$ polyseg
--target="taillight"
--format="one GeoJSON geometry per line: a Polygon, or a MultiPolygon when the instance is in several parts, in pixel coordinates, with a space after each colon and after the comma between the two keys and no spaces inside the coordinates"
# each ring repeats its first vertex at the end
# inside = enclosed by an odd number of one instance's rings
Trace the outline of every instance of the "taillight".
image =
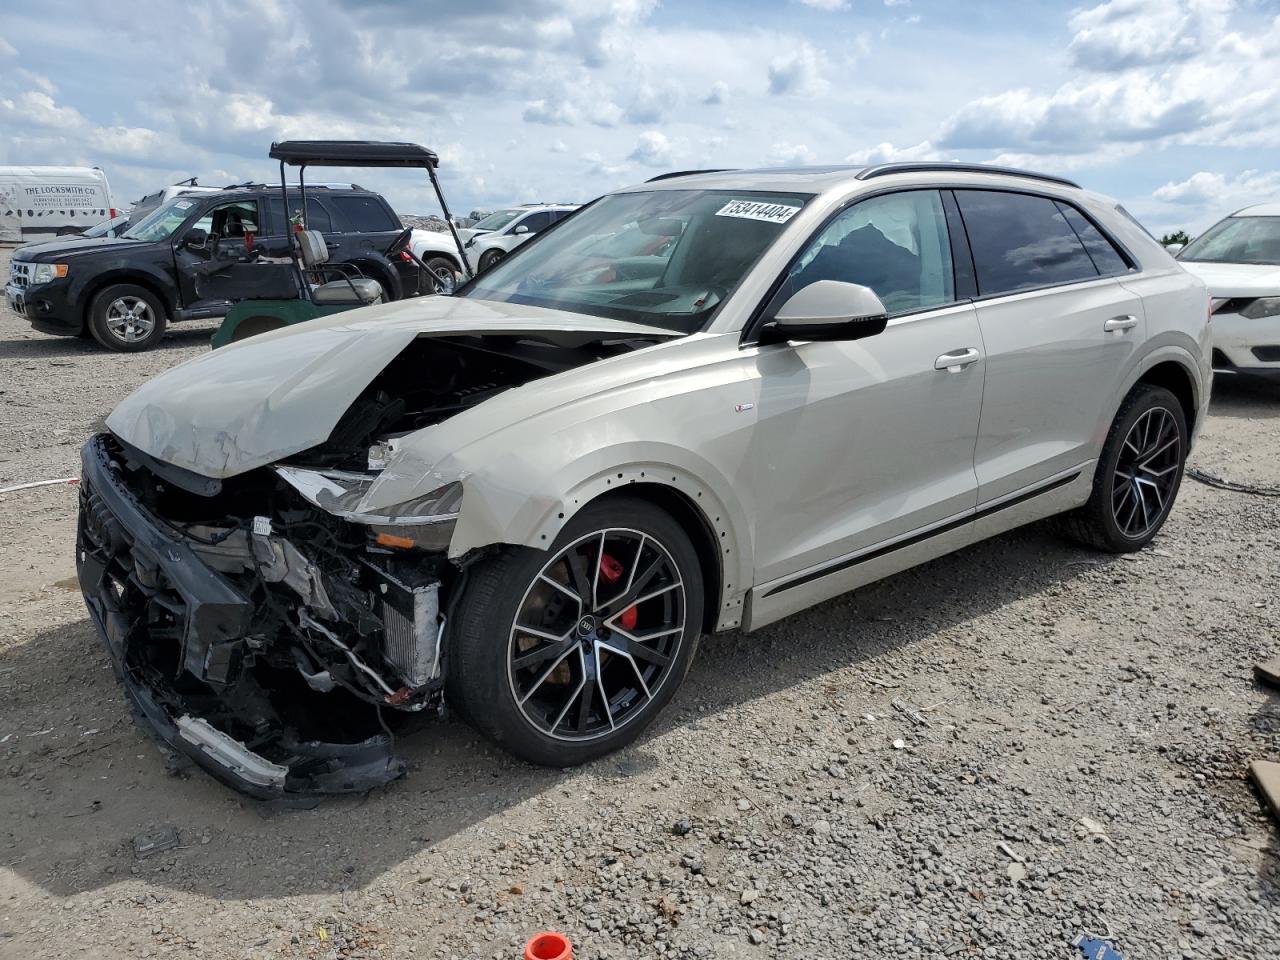
{"type": "Polygon", "coordinates": [[[116,218],[118,214],[116,208],[110,208],[109,211],[111,220],[112,219],[116,218]]]}
{"type": "Polygon", "coordinates": [[[400,259],[405,262],[413,262],[413,258],[408,251],[402,251],[398,254],[400,259]]]}

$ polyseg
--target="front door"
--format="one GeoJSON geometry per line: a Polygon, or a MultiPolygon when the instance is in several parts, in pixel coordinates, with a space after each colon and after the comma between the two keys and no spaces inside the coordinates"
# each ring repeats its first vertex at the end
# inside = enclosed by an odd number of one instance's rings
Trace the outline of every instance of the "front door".
{"type": "Polygon", "coordinates": [[[242,284],[232,276],[232,267],[251,258],[253,248],[261,232],[259,205],[253,198],[217,203],[186,229],[204,231],[207,238],[202,248],[193,248],[178,238],[174,250],[175,264],[183,306],[188,309],[234,300],[242,293],[242,284]]]}
{"type": "Polygon", "coordinates": [[[979,293],[978,315],[987,354],[986,384],[975,461],[981,505],[1047,483],[1097,457],[1119,398],[1114,394],[1143,339],[1145,316],[1141,299],[1115,278],[1129,271],[1123,256],[1078,209],[1062,201],[1032,194],[958,189],[955,194],[972,248],[979,293]]]}
{"type": "Polygon", "coordinates": [[[824,227],[791,268],[775,305],[810,283],[828,279],[864,284],[877,292],[891,316],[887,328],[880,334],[852,342],[812,342],[755,347],[759,397],[752,466],[758,514],[755,542],[757,587],[950,521],[962,523],[977,503],[973,460],[985,369],[979,326],[962,277],[958,289],[943,197],[938,191],[918,190],[872,197],[845,210],[824,227]]]}

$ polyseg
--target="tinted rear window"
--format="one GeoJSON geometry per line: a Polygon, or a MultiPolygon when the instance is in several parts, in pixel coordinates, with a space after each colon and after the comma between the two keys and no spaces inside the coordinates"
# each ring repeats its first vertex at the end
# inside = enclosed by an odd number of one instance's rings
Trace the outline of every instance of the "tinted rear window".
{"type": "Polygon", "coordinates": [[[333,195],[328,198],[330,204],[336,207],[339,212],[345,216],[353,232],[368,232],[397,231],[402,229],[400,224],[377,198],[371,196],[333,195]]]}
{"type": "Polygon", "coordinates": [[[963,216],[975,263],[979,293],[986,296],[1030,288],[1095,278],[1099,273],[1084,246],[1053,200],[1024,194],[956,189],[955,195],[963,216]]]}
{"type": "Polygon", "coordinates": [[[1059,201],[1058,208],[1084,245],[1099,273],[1105,276],[1111,276],[1127,272],[1129,265],[1110,240],[1076,209],[1059,201]]]}

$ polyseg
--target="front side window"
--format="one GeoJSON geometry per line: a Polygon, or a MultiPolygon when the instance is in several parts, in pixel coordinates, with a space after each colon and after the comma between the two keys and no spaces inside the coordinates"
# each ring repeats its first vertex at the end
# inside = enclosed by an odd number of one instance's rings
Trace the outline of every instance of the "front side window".
{"type": "Polygon", "coordinates": [[[248,233],[259,234],[257,202],[253,201],[236,201],[216,206],[195,225],[220,239],[241,239],[248,233]]]}
{"type": "Polygon", "coordinates": [[[1227,217],[1216,224],[1186,247],[1179,256],[1179,260],[1274,265],[1280,265],[1280,217],[1259,216],[1227,217]]]}
{"type": "Polygon", "coordinates": [[[550,225],[552,221],[551,214],[548,210],[527,215],[514,229],[521,226],[526,227],[529,234],[536,234],[550,225]]]}
{"type": "Polygon", "coordinates": [[[876,197],[858,203],[838,215],[818,235],[792,266],[777,299],[779,304],[799,290],[819,280],[835,280],[868,286],[878,295],[891,315],[905,313],[951,303],[955,300],[954,273],[944,207],[938,191],[908,191],[876,197]]]}
{"type": "Polygon", "coordinates": [[[1099,273],[1083,244],[1054,201],[1048,198],[1024,194],[975,190],[956,190],[955,195],[963,217],[975,264],[979,294],[989,296],[1030,288],[1097,278],[1099,273]]]}
{"type": "Polygon", "coordinates": [[[659,326],[687,333],[699,331],[810,198],[806,195],[717,190],[658,190],[607,195],[536,241],[522,246],[460,291],[458,295],[544,307],[659,326]]]}

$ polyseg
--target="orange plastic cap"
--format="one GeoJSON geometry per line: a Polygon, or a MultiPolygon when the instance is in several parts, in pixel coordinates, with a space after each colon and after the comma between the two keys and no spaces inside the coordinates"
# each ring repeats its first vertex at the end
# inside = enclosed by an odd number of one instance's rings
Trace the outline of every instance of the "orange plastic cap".
{"type": "Polygon", "coordinates": [[[557,932],[546,931],[538,933],[529,939],[525,946],[524,955],[524,960],[572,960],[572,948],[568,939],[563,935],[557,932]]]}

